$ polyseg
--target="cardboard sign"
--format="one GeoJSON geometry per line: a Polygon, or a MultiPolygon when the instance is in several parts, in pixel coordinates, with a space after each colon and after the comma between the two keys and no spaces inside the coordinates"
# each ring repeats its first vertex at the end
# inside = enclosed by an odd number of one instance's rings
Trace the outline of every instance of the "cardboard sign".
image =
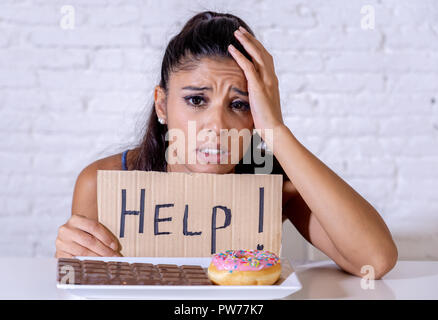
{"type": "Polygon", "coordinates": [[[273,174],[223,174],[141,171],[99,170],[97,175],[98,189],[98,218],[101,223],[117,236],[122,247],[121,254],[125,256],[174,257],[205,257],[217,252],[229,249],[262,249],[271,251],[279,255],[281,247],[282,215],[282,176],[273,174]]]}

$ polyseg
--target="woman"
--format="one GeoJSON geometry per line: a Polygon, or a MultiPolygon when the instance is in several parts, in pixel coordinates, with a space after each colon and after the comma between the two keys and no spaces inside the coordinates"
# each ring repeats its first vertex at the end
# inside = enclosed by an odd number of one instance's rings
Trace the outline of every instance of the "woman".
{"type": "Polygon", "coordinates": [[[217,147],[227,150],[228,144],[196,145],[196,149],[186,148],[186,160],[191,151],[196,153],[197,159],[207,160],[193,163],[167,163],[166,153],[169,143],[165,133],[173,129],[181,130],[187,137],[189,121],[196,124],[196,130],[206,130],[218,136],[221,129],[251,130],[257,129],[266,146],[274,154],[274,167],[271,173],[283,174],[283,218],[290,220],[301,234],[314,246],[323,252],[344,270],[360,277],[362,266],[373,266],[376,280],[392,269],[396,262],[398,253],[390,232],[377,211],[361,196],[303,146],[283,123],[277,78],[272,57],[242,20],[232,15],[206,11],[196,15],[188,21],[179,34],[172,38],[166,49],[161,68],[161,80],[154,93],[154,102],[143,139],[136,148],[96,161],[85,168],[78,176],[73,196],[72,215],[68,222],[59,228],[56,244],[56,257],[89,256],[120,256],[116,237],[97,221],[96,184],[96,170],[148,170],[171,172],[254,173],[256,165],[243,163],[242,158],[246,147],[239,141],[239,163],[212,163],[212,159],[219,159],[217,147]],[[273,135],[265,136],[269,132],[273,135]]]}

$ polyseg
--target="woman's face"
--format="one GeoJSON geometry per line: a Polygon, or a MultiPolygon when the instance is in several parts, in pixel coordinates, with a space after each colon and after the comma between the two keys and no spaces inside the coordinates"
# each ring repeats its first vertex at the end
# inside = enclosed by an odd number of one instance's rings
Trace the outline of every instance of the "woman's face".
{"type": "Polygon", "coordinates": [[[242,70],[234,60],[225,58],[220,60],[204,58],[193,70],[181,70],[170,75],[168,86],[168,94],[166,102],[164,91],[157,85],[155,93],[155,102],[157,115],[165,119],[169,130],[168,171],[181,172],[227,173],[234,172],[235,165],[241,159],[249,144],[252,135],[253,123],[247,91],[247,81],[242,70]],[[169,156],[179,160],[169,164],[169,156]]]}

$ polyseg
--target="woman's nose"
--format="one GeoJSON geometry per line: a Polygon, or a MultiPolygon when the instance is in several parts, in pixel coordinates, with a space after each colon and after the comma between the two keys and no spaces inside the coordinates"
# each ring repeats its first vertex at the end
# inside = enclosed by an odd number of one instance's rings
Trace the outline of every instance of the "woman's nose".
{"type": "Polygon", "coordinates": [[[210,130],[208,131],[214,131],[219,137],[220,133],[220,129],[230,129],[229,126],[229,122],[227,118],[226,109],[222,106],[215,106],[210,108],[207,112],[207,113],[203,128],[210,130]]]}

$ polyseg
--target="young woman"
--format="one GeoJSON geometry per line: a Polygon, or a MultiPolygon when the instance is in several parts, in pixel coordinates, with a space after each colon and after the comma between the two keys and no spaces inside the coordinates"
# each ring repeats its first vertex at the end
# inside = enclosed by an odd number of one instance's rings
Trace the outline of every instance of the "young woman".
{"type": "MultiPolygon", "coordinates": [[[[282,117],[277,77],[275,73],[273,58],[256,38],[250,28],[236,16],[206,11],[196,15],[188,21],[179,34],[172,38],[166,49],[161,68],[161,80],[154,92],[154,102],[143,139],[136,148],[96,161],[85,168],[78,176],[74,191],[71,217],[59,230],[56,242],[56,257],[89,256],[119,256],[117,238],[97,221],[96,184],[96,170],[149,170],[169,172],[254,173],[256,165],[232,162],[227,164],[206,162],[169,164],[166,160],[166,153],[169,143],[165,137],[167,130],[178,129],[187,135],[189,122],[194,121],[197,130],[207,130],[216,135],[220,135],[220,129],[259,129],[260,135],[275,157],[272,173],[283,175],[283,218],[290,220],[305,239],[328,256],[345,271],[361,277],[362,266],[372,265],[377,280],[394,267],[398,256],[397,249],[390,232],[377,211],[360,195],[302,145],[284,123],[282,117]],[[266,139],[265,134],[270,129],[274,139],[266,139]]],[[[186,148],[186,155],[193,151],[197,157],[206,160],[217,157],[217,146],[198,143],[195,149],[186,148]]],[[[239,160],[244,156],[245,147],[239,142],[239,160]]]]}

